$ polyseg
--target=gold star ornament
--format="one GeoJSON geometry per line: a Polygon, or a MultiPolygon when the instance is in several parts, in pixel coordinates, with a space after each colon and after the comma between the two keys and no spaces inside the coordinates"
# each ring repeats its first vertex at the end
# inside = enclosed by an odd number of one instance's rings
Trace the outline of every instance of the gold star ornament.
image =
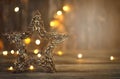
{"type": "Polygon", "coordinates": [[[8,33],[4,35],[7,35],[8,39],[10,39],[10,42],[15,43],[17,48],[18,49],[20,53],[18,57],[14,63],[13,69],[14,67],[14,72],[22,72],[30,70],[34,70],[35,69],[39,71],[50,72],[54,72],[56,71],[55,66],[55,64],[53,60],[53,56],[52,53],[54,49],[57,45],[65,40],[68,36],[69,35],[64,34],[60,34],[56,32],[52,31],[46,31],[44,24],[42,20],[41,15],[39,11],[37,11],[33,13],[33,17],[31,21],[30,27],[28,27],[26,32],[20,33],[13,32],[13,33],[8,34],[8,33]],[[25,47],[25,43],[24,45],[23,39],[25,39],[27,37],[32,37],[33,34],[37,34],[40,40],[37,42],[40,44],[39,47],[40,51],[35,50],[37,53],[37,55],[30,55],[26,48],[25,47]]]}

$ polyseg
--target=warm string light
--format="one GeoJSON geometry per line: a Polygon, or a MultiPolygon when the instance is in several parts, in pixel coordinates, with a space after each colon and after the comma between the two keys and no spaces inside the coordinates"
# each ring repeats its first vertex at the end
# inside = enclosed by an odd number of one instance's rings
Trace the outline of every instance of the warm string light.
{"type": "Polygon", "coordinates": [[[11,65],[8,69],[8,70],[13,71],[14,69],[11,65]]]}
{"type": "Polygon", "coordinates": [[[38,54],[39,53],[39,49],[35,49],[34,52],[34,54],[38,54]]]}
{"type": "Polygon", "coordinates": [[[29,68],[29,70],[34,70],[35,69],[33,65],[30,65],[29,68]]]}
{"type": "Polygon", "coordinates": [[[84,56],[82,54],[77,54],[79,55],[76,57],[81,58],[84,56]]]}
{"type": "Polygon", "coordinates": [[[63,11],[68,12],[70,11],[70,6],[68,5],[64,5],[63,7],[63,11]]]}
{"type": "Polygon", "coordinates": [[[19,7],[15,7],[14,10],[15,12],[19,12],[19,7]]]}
{"type": "Polygon", "coordinates": [[[17,56],[19,53],[19,51],[16,51],[17,56]]]}
{"type": "MultiPolygon", "coordinates": [[[[10,51],[11,54],[15,54],[15,52],[18,56],[19,52],[20,51],[16,51],[16,52],[13,50],[10,51]]],[[[8,54],[8,51],[4,51],[1,53],[5,56],[9,55],[8,54]]]]}
{"type": "Polygon", "coordinates": [[[50,26],[53,28],[55,28],[56,27],[60,25],[58,24],[60,24],[58,20],[53,20],[50,22],[50,26]]]}
{"type": "Polygon", "coordinates": [[[24,40],[25,45],[26,44],[30,44],[31,40],[29,37],[25,39],[24,40]]]}
{"type": "Polygon", "coordinates": [[[110,56],[110,60],[113,61],[115,59],[114,56],[110,56]]]}
{"type": "Polygon", "coordinates": [[[64,5],[62,8],[62,10],[58,10],[54,15],[54,18],[51,22],[50,20],[50,25],[52,28],[56,28],[59,32],[64,32],[65,31],[64,26],[63,22],[64,24],[63,20],[64,22],[64,18],[63,11],[66,12],[72,11],[71,10],[71,9],[70,5],[66,4],[68,5],[64,5]]]}
{"type": "Polygon", "coordinates": [[[11,50],[11,54],[14,54],[16,52],[13,50],[11,50]]]}
{"type": "Polygon", "coordinates": [[[60,11],[57,11],[57,15],[62,15],[62,11],[58,10],[60,11]]]}
{"type": "Polygon", "coordinates": [[[40,59],[41,55],[42,54],[37,54],[37,58],[38,56],[40,59]]]}
{"type": "Polygon", "coordinates": [[[38,38],[35,42],[36,45],[40,45],[41,42],[38,38]]]}
{"type": "Polygon", "coordinates": [[[60,57],[61,55],[62,57],[63,53],[62,51],[58,51],[57,53],[60,57]]]}
{"type": "Polygon", "coordinates": [[[3,55],[6,56],[8,55],[8,51],[3,51],[3,55]]]}

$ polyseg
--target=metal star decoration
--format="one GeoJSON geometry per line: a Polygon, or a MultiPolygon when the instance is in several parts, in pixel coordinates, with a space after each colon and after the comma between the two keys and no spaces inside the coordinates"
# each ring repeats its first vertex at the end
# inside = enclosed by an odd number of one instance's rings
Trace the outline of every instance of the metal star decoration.
{"type": "Polygon", "coordinates": [[[44,24],[41,18],[41,15],[39,11],[35,11],[33,16],[30,26],[27,30],[27,32],[22,33],[18,33],[14,32],[9,34],[4,34],[8,36],[8,39],[10,39],[10,42],[15,43],[15,44],[18,49],[20,53],[18,57],[14,63],[14,72],[21,72],[28,71],[28,69],[31,65],[35,67],[36,71],[38,69],[40,71],[50,72],[54,72],[56,71],[55,66],[55,62],[54,64],[52,53],[54,49],[56,46],[57,45],[65,40],[68,36],[65,34],[59,34],[55,32],[52,31],[48,32],[45,30],[44,24]],[[31,37],[34,33],[37,33],[38,34],[40,39],[43,44],[44,45],[40,45],[40,52],[37,54],[41,55],[38,57],[35,55],[36,56],[30,55],[29,54],[29,53],[25,47],[25,43],[24,45],[23,40],[24,39],[27,37],[31,37]]]}

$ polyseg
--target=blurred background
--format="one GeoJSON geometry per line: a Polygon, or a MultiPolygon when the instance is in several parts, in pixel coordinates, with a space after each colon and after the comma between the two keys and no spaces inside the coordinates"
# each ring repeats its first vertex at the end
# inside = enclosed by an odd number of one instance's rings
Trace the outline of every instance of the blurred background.
{"type": "MultiPolygon", "coordinates": [[[[68,0],[0,0],[0,33],[13,32],[24,32],[29,25],[32,17],[32,12],[36,10],[39,10],[42,16],[46,30],[55,29],[57,32],[62,33],[68,33],[69,37],[66,41],[56,48],[54,53],[53,53],[56,65],[57,64],[70,64],[91,63],[119,63],[120,61],[120,0],[68,0]]],[[[7,58],[11,60],[11,56],[17,56],[13,54],[15,53],[18,54],[17,50],[16,50],[8,45],[8,41],[4,38],[0,36],[0,49],[1,53],[0,62],[4,62],[7,58]]],[[[32,44],[34,49],[31,50],[36,54],[39,50],[39,42],[40,40],[36,37],[35,36],[33,40],[32,38],[32,44]]],[[[31,38],[27,38],[25,43],[28,44],[31,42],[31,38]]]]}

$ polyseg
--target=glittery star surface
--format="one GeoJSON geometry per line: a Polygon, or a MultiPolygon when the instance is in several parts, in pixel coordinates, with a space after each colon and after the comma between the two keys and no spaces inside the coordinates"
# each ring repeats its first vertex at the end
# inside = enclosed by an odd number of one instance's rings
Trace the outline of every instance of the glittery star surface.
{"type": "Polygon", "coordinates": [[[18,57],[14,63],[14,71],[17,72],[21,72],[28,71],[28,68],[31,66],[29,65],[33,65],[35,68],[36,69],[40,71],[50,72],[54,72],[56,71],[55,66],[55,62],[54,64],[52,53],[57,44],[58,44],[64,41],[68,36],[65,34],[60,34],[56,32],[50,31],[51,32],[47,32],[45,29],[45,27],[42,20],[41,15],[39,12],[40,11],[36,11],[35,13],[34,11],[33,17],[31,21],[30,27],[28,28],[26,32],[20,33],[12,32],[14,33],[6,33],[5,36],[6,34],[8,38],[8,40],[9,38],[11,43],[15,43],[15,44],[18,49],[20,53],[18,57]],[[25,44],[23,43],[23,39],[27,38],[25,37],[30,37],[35,33],[37,33],[39,38],[40,38],[42,45],[40,45],[40,47],[41,51],[37,54],[40,56],[36,57],[38,56],[33,56],[29,55],[29,52],[28,54],[26,47],[25,49],[25,44]]]}

